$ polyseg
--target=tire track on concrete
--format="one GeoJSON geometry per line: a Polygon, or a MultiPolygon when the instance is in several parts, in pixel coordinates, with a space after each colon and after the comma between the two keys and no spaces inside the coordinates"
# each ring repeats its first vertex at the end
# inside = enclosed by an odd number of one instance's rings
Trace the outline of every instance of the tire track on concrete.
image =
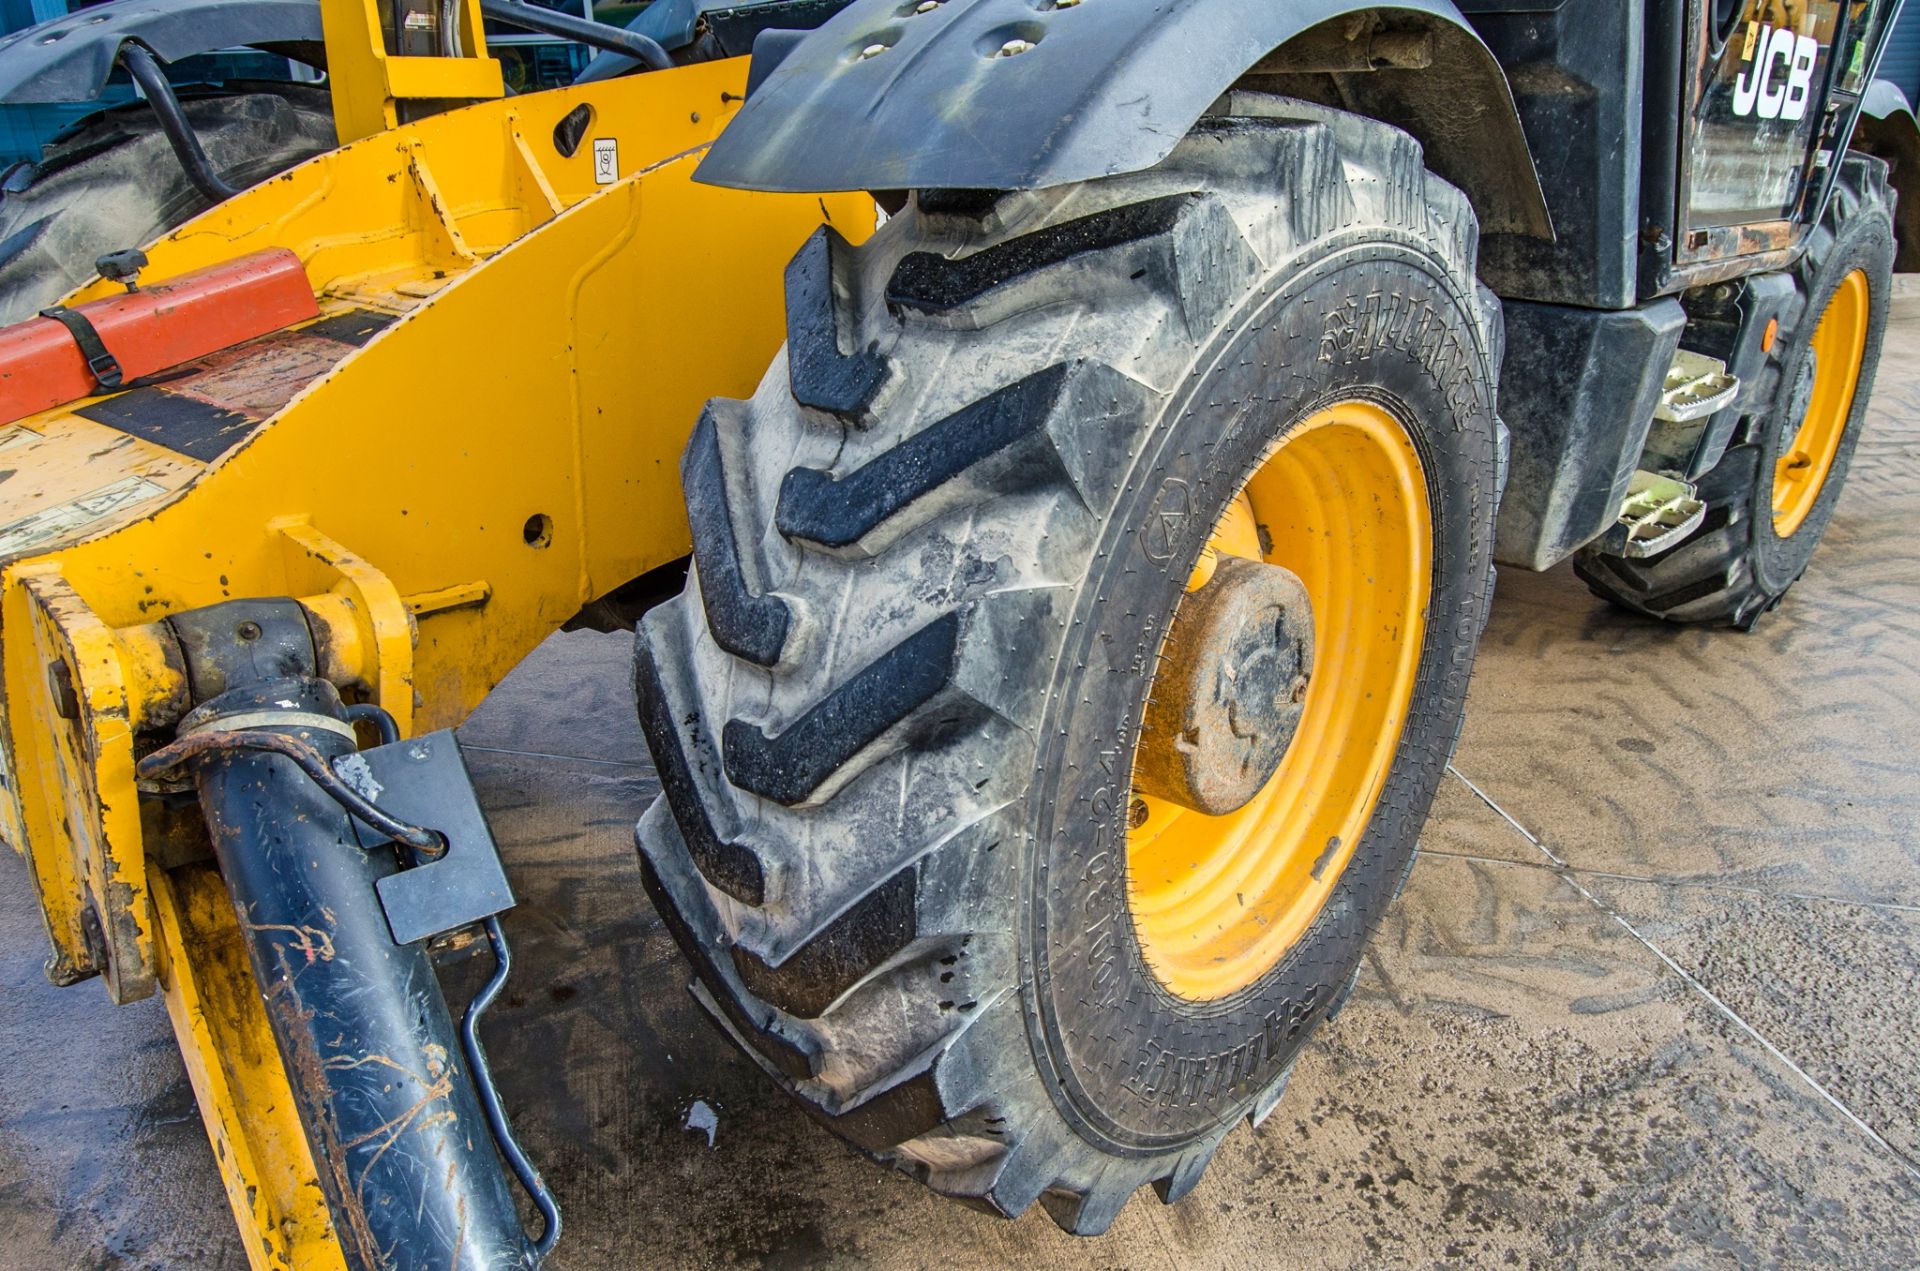
{"type": "Polygon", "coordinates": [[[1449,762],[1448,771],[1551,862],[1550,870],[1643,946],[1729,1022],[1739,1029],[1802,1081],[1816,1095],[1897,1162],[1914,1183],[1920,1183],[1920,1165],[1911,1159],[1711,990],[1612,907],[1580,882],[1575,870],[1471,780],[1449,762]]]}

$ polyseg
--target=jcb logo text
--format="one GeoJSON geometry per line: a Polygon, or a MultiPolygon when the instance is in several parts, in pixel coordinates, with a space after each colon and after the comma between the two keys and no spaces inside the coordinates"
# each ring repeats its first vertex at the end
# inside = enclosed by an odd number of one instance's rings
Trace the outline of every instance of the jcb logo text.
{"type": "Polygon", "coordinates": [[[1789,29],[1749,23],[1745,44],[1746,65],[1737,78],[1732,105],[1736,116],[1797,121],[1807,113],[1813,74],[1821,46],[1817,40],[1789,29]]]}

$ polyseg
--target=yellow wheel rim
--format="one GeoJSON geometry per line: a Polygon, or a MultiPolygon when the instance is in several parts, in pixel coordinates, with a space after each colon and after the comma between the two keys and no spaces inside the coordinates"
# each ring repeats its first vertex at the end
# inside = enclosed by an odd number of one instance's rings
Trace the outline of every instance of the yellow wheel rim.
{"type": "Polygon", "coordinates": [[[1814,380],[1806,413],[1791,441],[1783,447],[1775,469],[1772,502],[1774,531],[1782,539],[1795,533],[1813,509],[1833,465],[1856,395],[1868,327],[1870,294],[1865,271],[1855,269],[1844,277],[1830,299],[1812,336],[1811,347],[1815,361],[1814,380]]]}
{"type": "Polygon", "coordinates": [[[1318,913],[1363,834],[1393,763],[1417,676],[1431,586],[1431,519],[1422,464],[1404,427],[1382,407],[1354,400],[1317,412],[1290,430],[1250,479],[1217,525],[1188,590],[1204,584],[1219,553],[1285,566],[1301,579],[1313,604],[1315,664],[1294,740],[1269,781],[1238,811],[1214,817],[1135,792],[1128,838],[1128,886],[1133,920],[1147,963],[1167,990],[1192,1001],[1226,997],[1258,981],[1284,956],[1318,913]]]}

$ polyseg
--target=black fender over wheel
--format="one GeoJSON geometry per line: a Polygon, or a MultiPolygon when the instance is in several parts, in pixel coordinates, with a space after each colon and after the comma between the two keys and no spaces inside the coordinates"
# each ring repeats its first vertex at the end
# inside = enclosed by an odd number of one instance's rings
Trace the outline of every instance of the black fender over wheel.
{"type": "Polygon", "coordinates": [[[1778,388],[1768,408],[1747,419],[1720,461],[1699,482],[1699,495],[1708,506],[1702,525],[1686,540],[1653,557],[1632,559],[1589,546],[1575,556],[1575,570],[1596,594],[1632,611],[1671,621],[1752,628],[1761,615],[1774,608],[1806,570],[1841,493],[1867,410],[1886,328],[1894,250],[1893,202],[1884,161],[1851,152],[1843,162],[1824,218],[1813,230],[1794,277],[1806,302],[1796,323],[1781,332],[1773,354],[1779,362],[1778,388]],[[1795,440],[1807,423],[1820,375],[1853,374],[1852,390],[1838,403],[1837,436],[1824,455],[1818,486],[1787,516],[1777,486],[1795,440]],[[1860,307],[1861,338],[1840,357],[1815,357],[1822,320],[1848,304],[1860,307]]]}
{"type": "Polygon", "coordinates": [[[685,594],[646,615],[636,648],[636,694],[664,790],[637,832],[651,895],[700,974],[696,992],[738,1044],[816,1116],[851,1141],[948,1195],[1012,1216],[1039,1200],[1068,1231],[1096,1233],[1148,1182],[1169,1202],[1188,1192],[1232,1124],[1270,1110],[1301,1045],[1345,997],[1368,937],[1411,867],[1416,837],[1458,734],[1472,657],[1488,604],[1496,481],[1498,306],[1475,282],[1476,222],[1461,193],[1425,172],[1419,147],[1396,129],[1313,105],[1237,93],[1152,171],[1030,193],[924,192],[857,249],[823,229],[788,269],[789,344],[751,400],[710,402],[683,460],[696,563],[685,594]],[[1311,925],[1258,979],[1227,995],[1196,1001],[1169,990],[1143,956],[1125,885],[1130,771],[1156,658],[1210,532],[1258,464],[1327,402],[1362,400],[1395,420],[1418,459],[1429,522],[1410,701],[1371,814],[1311,925]]]}

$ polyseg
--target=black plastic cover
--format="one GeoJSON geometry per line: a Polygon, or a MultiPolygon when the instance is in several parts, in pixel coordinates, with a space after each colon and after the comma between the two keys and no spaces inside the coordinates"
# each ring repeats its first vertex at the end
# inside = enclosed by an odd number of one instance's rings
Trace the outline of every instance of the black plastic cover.
{"type": "Polygon", "coordinates": [[[1512,434],[1509,481],[1499,509],[1495,553],[1498,561],[1539,571],[1549,568],[1606,531],[1615,520],[1646,443],[1655,408],[1688,317],[1678,300],[1667,299],[1636,309],[1609,311],[1514,301],[1504,304],[1507,349],[1501,376],[1499,409],[1512,434]]]}
{"type": "Polygon", "coordinates": [[[1645,10],[1641,0],[1459,0],[1462,11],[1506,71],[1554,226],[1555,242],[1500,231],[1482,236],[1481,276],[1500,296],[1598,308],[1627,308],[1636,301],[1645,10]]]}
{"type": "Polygon", "coordinates": [[[125,40],[137,40],[165,63],[234,46],[318,44],[323,38],[318,0],[115,0],[13,33],[0,40],[0,103],[60,103],[93,100],[106,84],[125,40]]]}
{"type": "MultiPolygon", "coordinates": [[[[926,6],[897,0],[855,0],[793,48],[751,96],[698,169],[698,179],[714,184],[774,191],[1038,188],[1148,168],[1162,160],[1214,101],[1262,58],[1297,35],[1351,13],[1383,11],[1355,0],[1092,0],[1063,7],[1018,0],[947,0],[926,6]]],[[[1430,29],[1458,33],[1463,61],[1449,67],[1450,109],[1442,132],[1469,142],[1466,161],[1489,176],[1475,183],[1450,174],[1430,143],[1429,163],[1472,195],[1484,228],[1549,235],[1551,226],[1504,75],[1450,0],[1405,0],[1385,12],[1430,20],[1430,29]]]]}
{"type": "Polygon", "coordinates": [[[1889,179],[1897,194],[1895,272],[1920,272],[1920,127],[1904,92],[1888,80],[1874,80],[1863,97],[1861,113],[1850,147],[1888,161],[1891,170],[1889,179]]]}

